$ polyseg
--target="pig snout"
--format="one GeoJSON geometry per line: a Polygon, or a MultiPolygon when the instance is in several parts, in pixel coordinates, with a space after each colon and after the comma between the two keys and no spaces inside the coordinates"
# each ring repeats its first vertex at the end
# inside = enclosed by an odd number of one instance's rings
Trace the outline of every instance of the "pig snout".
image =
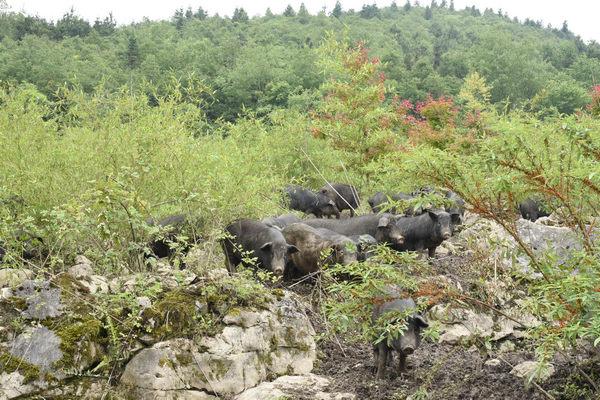
{"type": "Polygon", "coordinates": [[[393,243],[400,245],[404,244],[405,240],[404,236],[402,234],[396,233],[398,234],[394,234],[390,237],[393,243]]]}
{"type": "Polygon", "coordinates": [[[285,264],[286,258],[282,256],[278,257],[274,257],[274,258],[271,263],[271,271],[274,275],[278,276],[282,276],[284,272],[285,268],[285,264]]]}
{"type": "Polygon", "coordinates": [[[273,274],[277,276],[282,276],[284,271],[284,269],[280,267],[275,267],[277,268],[273,268],[273,274]]]}
{"type": "Polygon", "coordinates": [[[274,275],[279,276],[283,275],[284,271],[284,265],[282,264],[277,264],[272,266],[272,271],[274,275]]]}
{"type": "Polygon", "coordinates": [[[448,231],[444,230],[442,233],[441,237],[445,240],[449,239],[451,237],[451,233],[448,229],[448,231]]]}
{"type": "Polygon", "coordinates": [[[397,350],[405,354],[411,354],[417,349],[418,345],[417,333],[413,330],[409,328],[409,330],[402,335],[397,346],[394,346],[397,350]]]}

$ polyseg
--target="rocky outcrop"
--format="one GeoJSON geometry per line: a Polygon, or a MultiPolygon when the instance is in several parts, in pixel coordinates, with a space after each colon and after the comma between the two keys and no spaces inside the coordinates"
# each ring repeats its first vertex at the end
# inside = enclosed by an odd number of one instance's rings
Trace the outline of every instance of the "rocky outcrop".
{"type": "Polygon", "coordinates": [[[34,275],[33,271],[26,269],[18,269],[7,268],[3,269],[0,269],[0,288],[7,287],[16,287],[22,284],[26,280],[32,279],[34,275]]]}
{"type": "MultiPolygon", "coordinates": [[[[533,278],[541,277],[531,267],[531,263],[529,258],[520,247],[515,239],[501,226],[493,221],[481,218],[471,218],[470,223],[451,241],[456,245],[468,248],[474,247],[487,252],[491,255],[491,261],[500,267],[509,268],[514,267],[533,278]]],[[[551,250],[555,255],[555,262],[559,265],[567,263],[572,253],[582,248],[581,244],[576,233],[567,227],[550,225],[544,220],[533,222],[520,218],[516,223],[516,230],[523,243],[529,247],[536,256],[541,256],[551,250]]]]}
{"type": "Polygon", "coordinates": [[[520,338],[525,335],[525,330],[539,325],[541,323],[530,314],[516,307],[510,308],[506,308],[501,312],[506,315],[488,313],[462,308],[453,308],[449,305],[440,304],[433,307],[428,314],[428,319],[432,321],[439,321],[441,336],[438,341],[453,344],[464,342],[468,342],[474,338],[484,338],[496,341],[509,337],[520,338]]]}
{"type": "Polygon", "coordinates": [[[538,362],[534,361],[525,361],[514,366],[514,368],[509,372],[514,375],[527,380],[531,380],[538,381],[542,382],[546,380],[554,374],[555,370],[554,366],[551,364],[543,365],[538,362]]]}
{"type": "Polygon", "coordinates": [[[315,333],[300,301],[296,296],[279,289],[272,291],[245,277],[232,277],[223,269],[207,269],[201,277],[189,271],[178,271],[163,265],[153,274],[135,274],[110,280],[96,274],[93,264],[86,257],[78,256],[75,264],[65,273],[55,275],[49,280],[30,280],[34,275],[24,270],[1,270],[0,327],[0,400],[36,394],[47,396],[74,396],[80,398],[99,398],[108,390],[123,394],[125,398],[178,399],[196,399],[203,400],[231,396],[281,375],[310,373],[316,358],[315,333]],[[132,357],[126,364],[118,387],[107,387],[105,381],[94,381],[93,368],[107,369],[100,362],[117,336],[121,339],[125,334],[128,339],[116,348],[122,358],[132,357]],[[121,315],[107,319],[106,313],[98,312],[98,299],[118,300],[124,309],[134,310],[130,320],[133,328],[121,327],[121,315]],[[27,324],[11,325],[14,320],[24,320],[27,324]],[[102,293],[107,297],[95,297],[102,293]]]}
{"type": "Polygon", "coordinates": [[[262,382],[268,377],[289,374],[305,374],[311,371],[316,357],[314,331],[307,316],[302,312],[302,307],[293,296],[286,294],[283,298],[271,304],[268,310],[255,311],[247,310],[236,310],[226,315],[223,320],[226,325],[221,333],[213,337],[203,337],[197,340],[177,339],[161,342],[139,352],[127,365],[121,379],[121,384],[129,393],[137,398],[146,399],[174,395],[183,391],[195,391],[219,395],[237,394],[262,382]]]}
{"type": "Polygon", "coordinates": [[[292,399],[301,398],[305,399],[328,400],[353,400],[357,398],[355,394],[330,392],[327,389],[330,383],[328,379],[311,374],[300,376],[282,376],[272,382],[265,382],[254,388],[250,389],[235,397],[234,400],[269,400],[292,399]]]}
{"type": "Polygon", "coordinates": [[[43,326],[28,329],[13,340],[9,345],[9,353],[14,356],[31,364],[35,365],[43,371],[48,371],[52,369],[54,363],[62,359],[63,354],[60,348],[61,340],[56,334],[43,326]]]}

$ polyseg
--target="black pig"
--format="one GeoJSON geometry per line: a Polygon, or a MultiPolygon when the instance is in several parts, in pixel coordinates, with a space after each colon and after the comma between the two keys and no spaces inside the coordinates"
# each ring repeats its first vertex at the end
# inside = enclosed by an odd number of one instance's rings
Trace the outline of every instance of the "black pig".
{"type": "Polygon", "coordinates": [[[350,210],[350,215],[354,217],[355,210],[359,207],[360,203],[358,192],[354,186],[346,184],[328,183],[320,189],[320,193],[326,196],[334,202],[340,212],[346,209],[350,210]]]}
{"type": "MultiPolygon", "coordinates": [[[[191,216],[184,214],[173,214],[156,221],[150,218],[147,222],[150,226],[156,226],[160,228],[163,233],[162,237],[156,238],[150,241],[149,246],[151,252],[147,257],[153,257],[160,258],[173,256],[175,251],[170,244],[177,242],[177,236],[182,234],[187,230],[192,230],[192,242],[196,242],[199,240],[196,236],[195,228],[198,228],[199,221],[194,220],[191,216]]],[[[187,253],[191,247],[191,243],[186,243],[183,249],[183,253],[187,253]]]]}
{"type": "Polygon", "coordinates": [[[366,235],[370,235],[376,239],[378,243],[387,243],[394,246],[400,246],[405,242],[397,223],[400,217],[387,213],[385,214],[371,214],[340,220],[311,219],[303,221],[306,224],[316,228],[325,228],[345,236],[366,235]]]}
{"type": "Polygon", "coordinates": [[[286,226],[281,232],[288,243],[297,247],[299,251],[291,255],[291,259],[296,271],[302,276],[318,271],[324,262],[337,263],[345,265],[357,261],[357,257],[354,244],[351,240],[344,236],[325,229],[317,229],[302,223],[297,223],[286,226]],[[322,253],[327,250],[331,250],[330,259],[322,260],[322,253]]]}
{"type": "Polygon", "coordinates": [[[230,273],[235,272],[236,267],[243,262],[244,256],[243,252],[249,252],[251,257],[257,257],[256,267],[262,268],[270,271],[279,276],[283,275],[288,256],[298,251],[297,247],[288,244],[279,229],[268,226],[264,223],[248,219],[243,219],[234,222],[227,226],[225,230],[229,237],[222,239],[221,243],[226,259],[226,267],[230,273]]]}
{"type": "Polygon", "coordinates": [[[276,217],[271,217],[263,219],[261,222],[269,226],[278,228],[282,229],[291,224],[296,223],[302,222],[302,220],[293,214],[287,214],[276,217]]]}
{"type": "Polygon", "coordinates": [[[523,218],[535,222],[538,218],[549,216],[549,214],[544,208],[541,202],[534,199],[528,198],[519,204],[519,210],[523,218]]]}
{"type": "MultiPolygon", "coordinates": [[[[414,198],[413,196],[400,192],[389,196],[382,192],[378,192],[370,198],[369,198],[368,202],[371,208],[374,213],[378,213],[382,211],[389,202],[390,198],[393,201],[410,200],[414,198]]],[[[397,211],[395,207],[391,207],[387,212],[395,214],[397,211]]],[[[410,209],[405,210],[405,214],[410,214],[410,209]]]]}
{"type": "Polygon", "coordinates": [[[445,240],[451,238],[453,227],[450,214],[444,211],[428,210],[425,214],[415,216],[401,217],[397,223],[404,238],[404,242],[400,245],[391,246],[398,251],[415,251],[428,249],[429,257],[434,257],[436,248],[445,240]]]}
{"type": "Polygon", "coordinates": [[[339,219],[340,214],[335,202],[323,194],[321,193],[316,193],[297,185],[290,185],[285,188],[285,192],[290,201],[287,205],[291,209],[303,212],[307,214],[312,214],[318,218],[334,216],[339,219]]]}
{"type": "Polygon", "coordinates": [[[385,371],[388,359],[391,355],[391,351],[396,350],[399,356],[399,362],[398,371],[403,373],[406,369],[406,358],[411,354],[419,347],[421,338],[421,329],[429,327],[423,316],[417,312],[416,303],[410,298],[402,298],[400,291],[396,289],[387,288],[387,300],[380,304],[376,304],[373,309],[372,320],[374,325],[380,317],[386,313],[391,312],[397,312],[404,313],[408,310],[416,310],[406,320],[407,328],[401,336],[390,340],[386,338],[374,346],[375,363],[377,370],[377,379],[383,379],[385,375],[385,371]]]}

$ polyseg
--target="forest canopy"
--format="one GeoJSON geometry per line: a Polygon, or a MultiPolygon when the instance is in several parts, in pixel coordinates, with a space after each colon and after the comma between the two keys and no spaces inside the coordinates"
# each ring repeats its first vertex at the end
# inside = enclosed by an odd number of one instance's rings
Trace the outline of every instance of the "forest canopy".
{"type": "Polygon", "coordinates": [[[62,85],[79,87],[86,93],[92,93],[101,81],[104,90],[114,91],[123,87],[148,96],[150,102],[171,93],[174,84],[192,92],[202,82],[206,90],[202,90],[203,109],[209,122],[219,119],[231,122],[248,110],[263,116],[274,110],[291,107],[303,111],[312,108],[325,77],[317,71],[314,48],[320,46],[328,31],[345,32],[351,42],[362,40],[373,55],[381,61],[388,92],[413,101],[423,101],[428,96],[457,95],[466,76],[473,71],[480,74],[489,83],[491,100],[499,109],[523,107],[547,115],[573,113],[589,102],[589,91],[600,76],[600,44],[594,41],[586,43],[565,24],[561,28],[546,27],[540,22],[528,19],[521,21],[500,11],[470,7],[456,11],[452,2],[434,3],[425,7],[409,4],[380,8],[375,5],[365,5],[359,10],[344,10],[339,3],[330,13],[309,14],[304,6],[295,11],[290,5],[282,15],[275,15],[268,9],[263,16],[252,17],[242,8],[237,8],[231,17],[210,16],[201,8],[175,11],[170,20],[142,22],[119,26],[112,15],[91,22],[83,19],[72,9],[57,21],[13,12],[0,13],[0,81],[32,83],[53,101],[62,85]]]}

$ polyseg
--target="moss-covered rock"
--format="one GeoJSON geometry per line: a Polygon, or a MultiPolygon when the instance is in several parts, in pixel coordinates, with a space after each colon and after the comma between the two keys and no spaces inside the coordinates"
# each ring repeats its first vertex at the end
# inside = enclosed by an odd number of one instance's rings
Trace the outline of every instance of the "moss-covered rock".
{"type": "Polygon", "coordinates": [[[222,396],[236,394],[261,382],[268,378],[286,374],[303,374],[311,371],[316,355],[313,329],[299,302],[289,293],[279,300],[275,297],[263,308],[235,306],[222,319],[224,326],[221,333],[213,336],[198,337],[194,340],[186,339],[172,339],[143,350],[129,362],[122,376],[121,383],[135,397],[142,391],[147,395],[151,392],[160,393],[169,392],[173,393],[184,388],[212,392],[222,396]]]}

